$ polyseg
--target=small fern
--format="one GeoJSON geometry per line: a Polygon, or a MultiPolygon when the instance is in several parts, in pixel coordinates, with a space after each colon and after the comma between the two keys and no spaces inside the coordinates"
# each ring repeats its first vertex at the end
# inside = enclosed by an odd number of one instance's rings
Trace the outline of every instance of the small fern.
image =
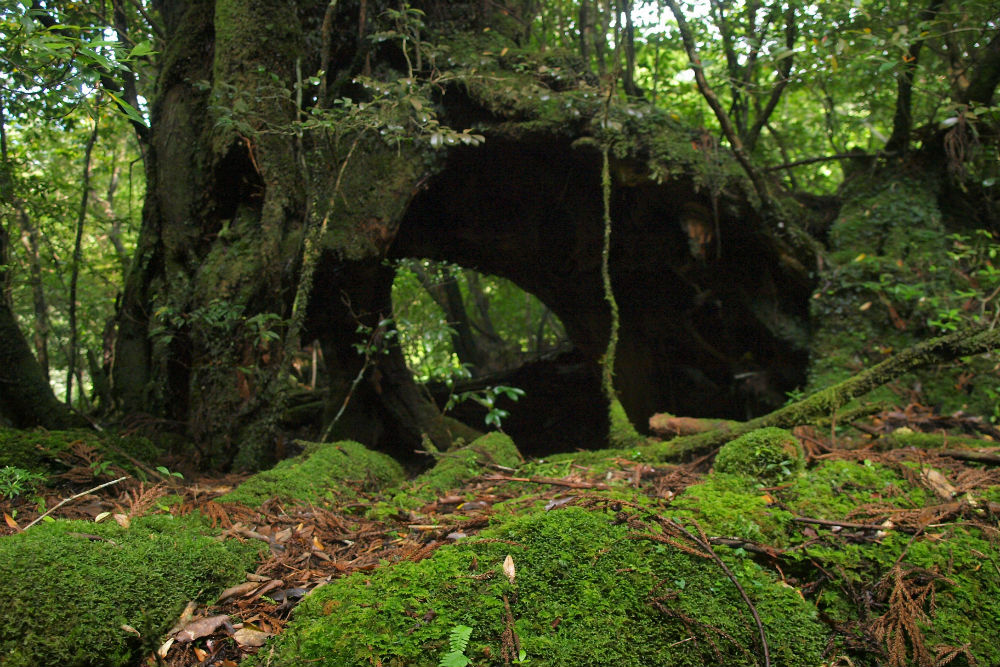
{"type": "Polygon", "coordinates": [[[456,625],[451,631],[449,638],[449,652],[439,661],[439,667],[466,667],[471,664],[471,660],[465,656],[464,652],[468,645],[473,629],[465,625],[456,625]]]}

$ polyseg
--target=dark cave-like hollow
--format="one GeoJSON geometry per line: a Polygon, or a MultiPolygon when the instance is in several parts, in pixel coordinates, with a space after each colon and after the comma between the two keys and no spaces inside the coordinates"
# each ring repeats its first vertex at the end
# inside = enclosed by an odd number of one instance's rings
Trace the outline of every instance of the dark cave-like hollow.
{"type": "MultiPolygon", "coordinates": [[[[708,193],[698,191],[689,179],[660,184],[633,175],[642,170],[628,163],[613,163],[613,173],[634,176],[613,179],[611,272],[621,325],[614,380],[627,415],[644,432],[650,415],[664,411],[691,416],[747,419],[782,405],[788,392],[804,382],[809,288],[784,282],[777,259],[747,220],[754,214],[749,204],[721,194],[714,204],[708,193]]],[[[576,148],[569,142],[520,141],[489,140],[482,148],[455,150],[443,171],[411,202],[391,249],[391,258],[419,257],[448,262],[507,278],[545,303],[563,322],[574,352],[528,366],[518,371],[528,393],[513,409],[516,413],[541,413],[544,417],[526,422],[559,424],[581,418],[581,392],[599,392],[597,366],[607,344],[611,313],[603,297],[600,272],[603,231],[599,154],[591,148],[576,148]]],[[[598,443],[580,443],[578,434],[571,438],[577,448],[598,443]]],[[[552,447],[562,450],[571,444],[548,441],[552,447]]]]}
{"type": "MultiPolygon", "coordinates": [[[[368,381],[350,390],[351,379],[366,372],[355,346],[359,321],[371,328],[392,314],[393,261],[414,258],[445,262],[508,279],[543,302],[560,319],[573,349],[478,381],[519,387],[527,393],[517,404],[500,404],[512,414],[502,424],[526,455],[607,446],[608,414],[600,389],[600,362],[608,340],[611,314],[602,290],[603,206],[600,183],[601,155],[591,147],[575,147],[571,140],[489,138],[485,145],[451,151],[445,168],[412,198],[384,260],[340,261],[330,255],[318,263],[305,334],[321,341],[332,381],[324,419],[328,423],[349,395],[350,406],[332,437],[351,437],[398,456],[413,456],[426,432],[437,430],[437,440],[446,445],[455,437],[454,428],[428,413],[427,393],[414,383],[398,344],[367,373],[368,381]]],[[[807,361],[809,285],[785,280],[780,260],[762,234],[752,206],[736,195],[721,192],[715,201],[686,178],[660,184],[645,178],[640,164],[613,161],[611,276],[621,318],[614,383],[625,412],[640,432],[648,432],[648,417],[659,412],[699,417],[744,419],[765,413],[784,403],[787,393],[803,383],[807,361]]],[[[483,415],[471,401],[448,414],[474,428],[483,429],[483,415]]],[[[443,393],[429,387],[440,408],[443,393]]]]}

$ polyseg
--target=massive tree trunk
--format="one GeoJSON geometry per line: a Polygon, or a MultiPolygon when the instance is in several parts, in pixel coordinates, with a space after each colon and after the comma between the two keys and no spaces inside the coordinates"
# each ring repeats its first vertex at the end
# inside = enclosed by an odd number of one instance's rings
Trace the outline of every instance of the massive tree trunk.
{"type": "MultiPolygon", "coordinates": [[[[830,386],[921,341],[967,326],[983,311],[982,323],[995,325],[993,295],[979,283],[978,271],[993,271],[988,255],[993,237],[970,236],[976,228],[984,230],[997,223],[972,211],[975,198],[968,192],[955,193],[952,169],[940,136],[904,161],[855,160],[841,189],[843,204],[829,231],[829,254],[812,301],[813,336],[808,389],[818,389],[830,386]],[[975,257],[978,244],[983,255],[975,257]],[[951,235],[965,234],[964,240],[951,235]]],[[[913,372],[874,392],[869,398],[897,406],[920,402],[948,414],[962,409],[978,415],[994,414],[996,403],[993,392],[997,377],[996,356],[982,355],[913,372]]]]}
{"type": "MultiPolygon", "coordinates": [[[[603,233],[600,169],[602,149],[613,151],[611,279],[621,308],[622,332],[615,373],[621,401],[635,424],[662,410],[744,417],[770,407],[801,380],[806,360],[809,255],[777,255],[776,233],[754,210],[752,190],[725,156],[645,103],[610,106],[574,55],[537,56],[514,49],[519,26],[498,13],[488,33],[473,25],[454,40],[479,3],[426,2],[422,27],[391,3],[270,0],[198,0],[158,3],[167,31],[147,162],[148,193],[140,242],[121,307],[114,379],[123,410],[158,414],[194,438],[210,461],[252,468],[274,455],[286,393],[288,356],[299,340],[320,340],[331,377],[324,424],[314,424],[316,437],[338,416],[333,432],[404,456],[427,437],[441,448],[469,431],[444,417],[415,384],[384,322],[391,314],[392,258],[440,259],[508,278],[537,296],[561,318],[584,363],[596,368],[607,344],[610,316],[599,276],[603,233]],[[426,47],[437,40],[451,44],[447,53],[426,47]],[[307,78],[321,70],[322,82],[312,87],[307,78]]],[[[559,410],[550,391],[541,403],[525,398],[524,409],[559,410]]]]}

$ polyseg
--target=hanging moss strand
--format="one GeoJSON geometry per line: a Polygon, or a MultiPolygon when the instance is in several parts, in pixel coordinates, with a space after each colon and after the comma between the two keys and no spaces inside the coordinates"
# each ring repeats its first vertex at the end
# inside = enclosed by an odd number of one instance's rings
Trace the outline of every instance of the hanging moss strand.
{"type": "Polygon", "coordinates": [[[613,380],[616,347],[618,342],[619,320],[619,312],[612,288],[609,266],[611,231],[612,227],[610,210],[611,182],[608,147],[605,147],[603,153],[602,178],[604,225],[604,240],[602,252],[602,263],[601,267],[604,292],[604,297],[610,308],[611,320],[609,340],[602,362],[602,383],[604,391],[609,403],[613,404],[616,399],[613,380]]]}

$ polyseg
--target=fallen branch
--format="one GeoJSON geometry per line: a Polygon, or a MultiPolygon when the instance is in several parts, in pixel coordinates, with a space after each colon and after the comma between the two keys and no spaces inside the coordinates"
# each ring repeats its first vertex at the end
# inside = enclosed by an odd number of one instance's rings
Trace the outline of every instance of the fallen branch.
{"type": "Polygon", "coordinates": [[[742,549],[746,551],[763,555],[773,558],[778,558],[781,554],[781,552],[771,547],[735,538],[723,537],[710,537],[709,542],[713,545],[720,545],[735,549],[742,549]]]}
{"type": "Polygon", "coordinates": [[[1000,455],[995,453],[979,452],[967,450],[943,450],[937,453],[943,456],[965,461],[980,463],[988,465],[1000,465],[1000,455]]]}
{"type": "Polygon", "coordinates": [[[829,520],[805,517],[794,517],[793,521],[829,527],[849,528],[874,531],[887,530],[887,528],[880,525],[866,524],[853,522],[834,520],[829,520]]]}
{"type": "Polygon", "coordinates": [[[556,478],[538,477],[533,477],[529,478],[495,475],[480,478],[487,481],[505,481],[529,483],[546,484],[581,489],[592,489],[607,490],[611,487],[603,483],[573,482],[556,478]]]}
{"type": "Polygon", "coordinates": [[[50,509],[25,526],[24,530],[26,530],[34,525],[63,505],[76,499],[101,489],[121,482],[128,478],[124,476],[117,479],[102,484],[62,500],[50,509]]]}
{"type": "Polygon", "coordinates": [[[787,428],[813,422],[820,418],[829,418],[852,400],[915,369],[934,363],[943,363],[962,357],[983,353],[1000,346],[1000,329],[971,328],[917,344],[882,362],[826,389],[819,390],[806,398],[761,417],[745,422],[737,422],[726,428],[649,445],[643,449],[647,461],[664,461],[706,452],[750,431],[771,426],[787,428]]]}

